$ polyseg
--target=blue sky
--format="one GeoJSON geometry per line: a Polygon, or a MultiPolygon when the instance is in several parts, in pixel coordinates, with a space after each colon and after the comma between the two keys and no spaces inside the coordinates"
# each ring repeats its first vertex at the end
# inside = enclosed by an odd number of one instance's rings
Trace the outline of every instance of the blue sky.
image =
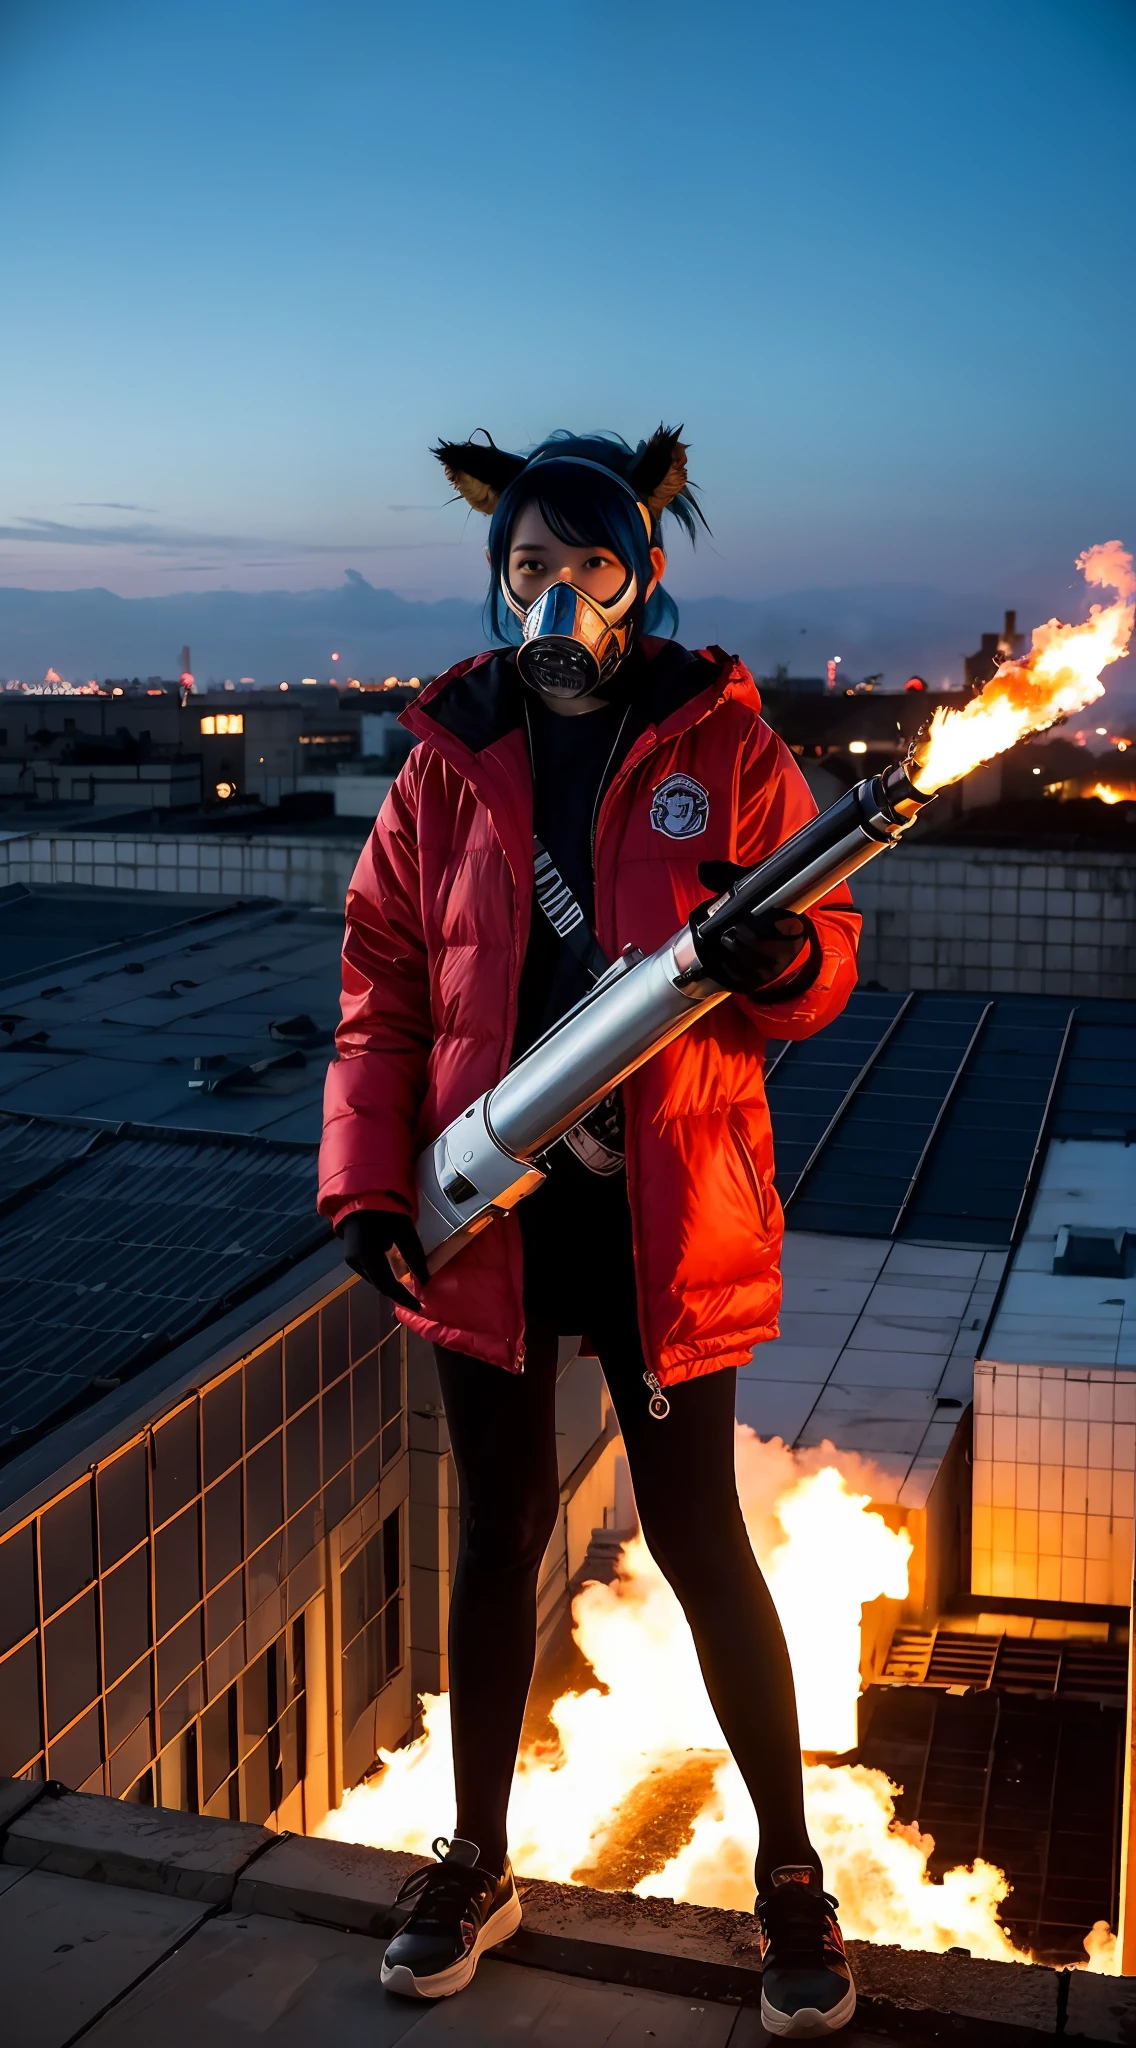
{"type": "Polygon", "coordinates": [[[1136,11],[1124,0],[568,0],[553,10],[511,0],[436,0],[429,7],[343,0],[6,0],[0,11],[0,391],[0,583],[137,592],[334,585],[347,567],[411,596],[472,595],[482,587],[484,526],[447,500],[426,445],[485,425],[502,444],[525,445],[556,425],[640,433],[684,419],[714,536],[694,557],[676,540],[673,589],[740,596],[843,584],[922,583],[1060,600],[1079,548],[1115,534],[1136,540],[1133,429],[1136,11]]]}

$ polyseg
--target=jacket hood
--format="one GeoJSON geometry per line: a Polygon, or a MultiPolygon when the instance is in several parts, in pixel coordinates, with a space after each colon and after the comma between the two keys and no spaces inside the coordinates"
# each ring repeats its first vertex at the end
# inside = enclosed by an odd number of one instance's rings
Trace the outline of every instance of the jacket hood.
{"type": "MultiPolygon", "coordinates": [[[[760,697],[751,674],[741,660],[717,646],[691,651],[673,641],[647,636],[627,658],[632,702],[631,742],[651,727],[669,734],[695,722],[724,696],[742,697],[755,712],[760,710],[760,697]]],[[[522,727],[526,689],[518,674],[512,650],[495,650],[459,662],[433,681],[400,716],[400,722],[422,740],[446,733],[476,756],[522,727]]]]}

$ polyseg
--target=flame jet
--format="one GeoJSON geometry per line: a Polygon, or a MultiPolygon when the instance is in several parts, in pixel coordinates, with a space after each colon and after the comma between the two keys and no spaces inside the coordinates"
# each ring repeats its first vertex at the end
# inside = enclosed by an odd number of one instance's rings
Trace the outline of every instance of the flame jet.
{"type": "Polygon", "coordinates": [[[1019,662],[1006,662],[978,696],[959,709],[940,709],[906,761],[858,784],[714,900],[695,909],[687,925],[649,957],[630,947],[586,996],[424,1151],[417,1164],[418,1229],[431,1271],[436,1271],[500,1215],[507,1213],[544,1181],[540,1156],[613,1088],[730,993],[706,973],[699,945],[747,917],[806,911],[866,863],[895,845],[936,792],[1033,733],[1085,707],[1104,693],[1099,672],[1126,652],[1133,628],[1136,582],[1131,555],[1113,541],[1087,550],[1077,561],[1089,584],[1118,590],[1116,603],[1091,606],[1089,620],[1074,626],[1053,619],[1034,630],[1030,652],[1019,662]]]}

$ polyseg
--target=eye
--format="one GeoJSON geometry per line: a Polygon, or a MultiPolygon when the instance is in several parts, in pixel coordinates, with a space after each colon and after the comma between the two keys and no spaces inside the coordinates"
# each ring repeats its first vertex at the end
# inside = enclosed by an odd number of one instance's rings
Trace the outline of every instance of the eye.
{"type": "Polygon", "coordinates": [[[593,570],[617,566],[612,556],[604,554],[597,554],[588,558],[585,562],[584,567],[589,570],[593,570]]]}
{"type": "Polygon", "coordinates": [[[539,573],[543,571],[544,565],[540,558],[530,556],[522,558],[516,562],[515,567],[517,571],[527,573],[539,573]]]}

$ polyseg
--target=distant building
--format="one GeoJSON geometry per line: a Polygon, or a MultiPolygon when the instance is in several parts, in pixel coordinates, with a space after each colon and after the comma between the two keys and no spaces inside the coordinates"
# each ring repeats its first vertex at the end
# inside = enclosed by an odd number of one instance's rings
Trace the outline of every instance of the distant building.
{"type": "Polygon", "coordinates": [[[964,676],[967,689],[980,687],[992,678],[1002,661],[1018,657],[1025,645],[1025,636],[1016,632],[1016,610],[1006,610],[1002,633],[983,633],[978,651],[964,658],[964,676]]]}

